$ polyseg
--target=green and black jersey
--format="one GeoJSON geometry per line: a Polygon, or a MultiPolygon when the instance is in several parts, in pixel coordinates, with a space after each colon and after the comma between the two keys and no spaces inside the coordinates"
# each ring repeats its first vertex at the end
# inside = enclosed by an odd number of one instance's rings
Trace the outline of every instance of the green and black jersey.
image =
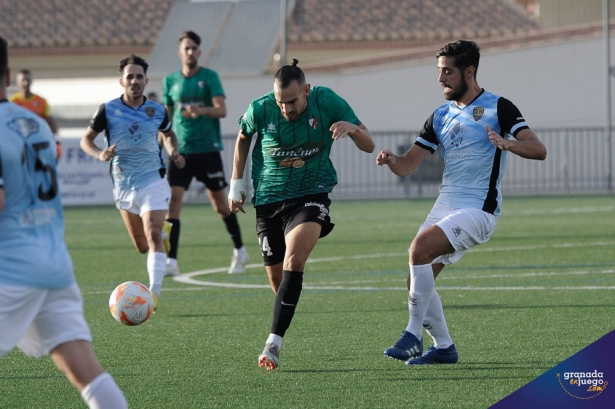
{"type": "Polygon", "coordinates": [[[246,112],[239,120],[241,132],[248,137],[257,137],[252,155],[252,181],[254,190],[252,202],[255,206],[318,193],[329,193],[337,183],[337,175],[329,156],[333,144],[332,133],[329,129],[334,122],[345,121],[357,125],[361,123],[348,103],[329,88],[314,86],[307,98],[307,108],[293,121],[289,121],[284,118],[272,92],[252,101],[246,112]]]}
{"type": "Polygon", "coordinates": [[[199,71],[191,77],[185,77],[180,70],[170,74],[163,79],[162,86],[162,103],[170,108],[172,115],[173,128],[178,140],[179,152],[182,154],[215,152],[223,150],[223,145],[221,140],[220,123],[219,119],[202,116],[195,118],[185,118],[183,114],[185,110],[185,106],[193,104],[203,107],[213,107],[212,99],[217,96],[225,96],[218,74],[214,71],[201,66],[199,71]]]}

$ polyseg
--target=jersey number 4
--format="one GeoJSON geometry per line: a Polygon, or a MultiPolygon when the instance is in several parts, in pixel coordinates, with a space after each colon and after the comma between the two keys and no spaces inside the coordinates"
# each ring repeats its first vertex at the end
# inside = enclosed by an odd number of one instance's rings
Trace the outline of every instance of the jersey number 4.
{"type": "Polygon", "coordinates": [[[269,245],[267,236],[264,236],[261,241],[259,237],[259,239],[262,250],[263,255],[269,256],[273,255],[273,254],[269,245]]]}

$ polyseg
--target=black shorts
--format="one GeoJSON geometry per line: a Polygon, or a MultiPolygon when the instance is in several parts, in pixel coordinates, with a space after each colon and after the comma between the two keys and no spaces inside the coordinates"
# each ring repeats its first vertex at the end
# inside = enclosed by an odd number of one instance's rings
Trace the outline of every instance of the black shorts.
{"type": "Polygon", "coordinates": [[[329,209],[331,202],[327,193],[304,196],[274,203],[256,206],[256,229],[265,267],[283,262],[286,250],[285,235],[298,225],[308,222],[316,222],[322,226],[320,237],[325,237],[333,230],[334,224],[330,222],[329,209]]]}
{"type": "Polygon", "coordinates": [[[184,187],[187,191],[191,183],[193,176],[199,181],[204,183],[207,188],[212,191],[218,191],[223,189],[228,186],[225,177],[221,156],[219,152],[209,152],[211,153],[183,154],[186,163],[184,168],[180,169],[170,159],[167,164],[167,179],[171,187],[178,186],[184,187]]]}

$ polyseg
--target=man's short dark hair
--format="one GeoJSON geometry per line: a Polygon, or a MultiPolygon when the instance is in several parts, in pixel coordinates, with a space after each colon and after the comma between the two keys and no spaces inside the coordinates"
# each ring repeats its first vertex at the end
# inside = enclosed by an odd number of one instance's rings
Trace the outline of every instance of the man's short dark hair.
{"type": "Polygon", "coordinates": [[[147,73],[148,65],[146,61],[142,58],[136,55],[132,54],[132,55],[120,61],[119,70],[119,71],[123,73],[124,69],[127,65],[140,65],[143,69],[145,74],[147,73]]]}
{"type": "Polygon", "coordinates": [[[475,76],[478,69],[480,57],[480,48],[474,41],[466,40],[459,40],[448,43],[437,52],[436,57],[452,57],[454,60],[454,65],[462,71],[471,66],[475,67],[475,76]]]}
{"type": "Polygon", "coordinates": [[[8,69],[8,44],[6,40],[2,37],[0,35],[0,76],[4,76],[6,73],[8,69]]]}
{"type": "Polygon", "coordinates": [[[300,86],[306,83],[304,72],[297,65],[299,61],[296,59],[292,59],[291,64],[283,66],[279,68],[274,77],[274,82],[277,81],[281,89],[286,89],[293,81],[297,81],[300,86]]]}
{"type": "Polygon", "coordinates": [[[200,46],[201,42],[201,39],[199,35],[194,32],[190,30],[182,32],[179,38],[179,42],[181,43],[181,41],[187,38],[191,40],[200,46]]]}
{"type": "Polygon", "coordinates": [[[31,76],[32,74],[30,69],[21,69],[18,73],[18,74],[22,74],[31,76]]]}

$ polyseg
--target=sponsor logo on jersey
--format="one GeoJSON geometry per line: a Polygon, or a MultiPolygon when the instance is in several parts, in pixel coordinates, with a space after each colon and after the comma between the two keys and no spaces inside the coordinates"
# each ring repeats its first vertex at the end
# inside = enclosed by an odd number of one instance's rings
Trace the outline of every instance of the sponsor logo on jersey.
{"type": "Polygon", "coordinates": [[[300,168],[304,166],[306,161],[322,153],[323,149],[323,143],[312,143],[310,144],[306,144],[285,148],[268,148],[266,152],[268,156],[278,161],[281,166],[286,167],[291,167],[300,168]]]}
{"type": "Polygon", "coordinates": [[[306,161],[315,156],[322,154],[323,148],[323,143],[313,143],[311,144],[307,144],[285,148],[267,148],[267,156],[279,161],[280,165],[286,167],[293,166],[296,168],[302,168],[306,161]]]}
{"type": "Polygon", "coordinates": [[[449,136],[451,140],[451,142],[450,146],[456,148],[458,148],[461,144],[463,140],[462,134],[463,134],[464,127],[462,123],[461,122],[457,122],[451,129],[449,132],[449,136]]]}
{"type": "Polygon", "coordinates": [[[38,124],[34,119],[30,118],[25,118],[16,118],[12,120],[12,121],[8,123],[8,127],[19,134],[24,138],[28,138],[31,135],[38,132],[39,128],[38,124]]]}
{"type": "Polygon", "coordinates": [[[199,107],[204,107],[205,105],[206,104],[202,101],[194,101],[190,100],[190,101],[183,101],[179,107],[180,110],[185,110],[188,106],[193,105],[195,105],[199,107]]]}
{"type": "Polygon", "coordinates": [[[476,122],[477,121],[483,117],[485,109],[484,107],[474,107],[473,112],[473,118],[476,122]]]}
{"type": "Polygon", "coordinates": [[[141,126],[139,122],[134,122],[129,126],[128,130],[131,137],[134,141],[137,141],[141,136],[141,126]]]}

